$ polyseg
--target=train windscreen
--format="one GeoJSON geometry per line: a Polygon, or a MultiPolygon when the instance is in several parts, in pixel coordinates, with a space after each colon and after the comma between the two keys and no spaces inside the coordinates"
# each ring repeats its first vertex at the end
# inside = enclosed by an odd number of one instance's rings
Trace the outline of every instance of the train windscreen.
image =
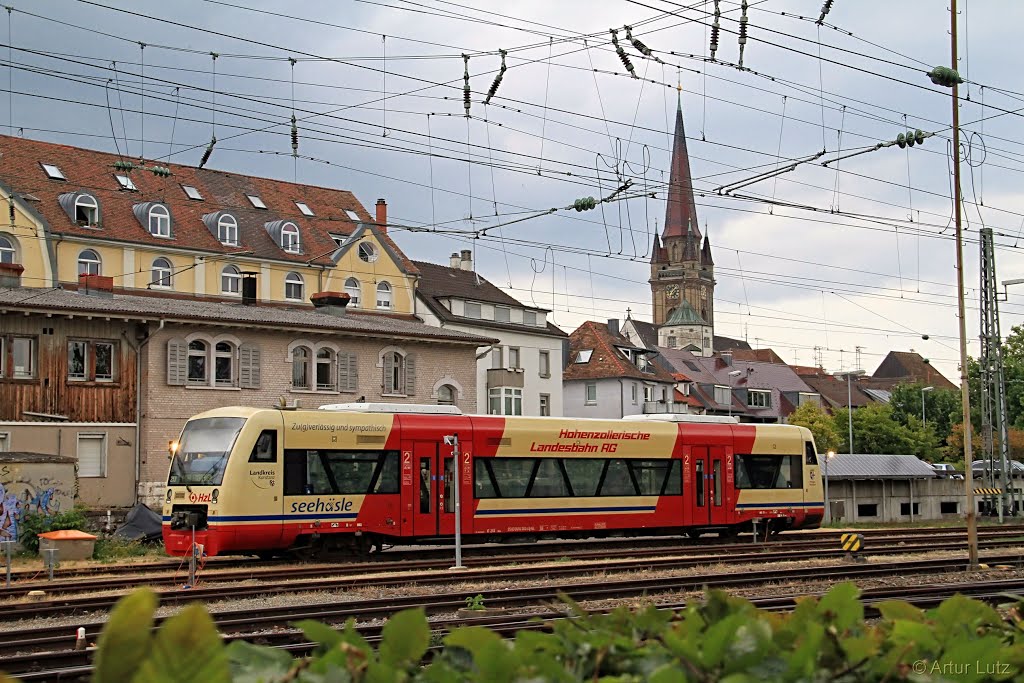
{"type": "Polygon", "coordinates": [[[190,420],[186,425],[179,441],[172,448],[173,454],[168,481],[168,485],[221,485],[229,454],[240,431],[245,422],[245,418],[215,417],[190,420]]]}

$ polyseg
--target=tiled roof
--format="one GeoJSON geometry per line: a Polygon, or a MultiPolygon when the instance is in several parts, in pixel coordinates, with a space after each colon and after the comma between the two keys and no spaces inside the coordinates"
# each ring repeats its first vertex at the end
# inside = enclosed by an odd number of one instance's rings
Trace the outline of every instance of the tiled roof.
{"type": "Polygon", "coordinates": [[[919,354],[915,352],[890,351],[872,375],[872,379],[887,381],[888,386],[882,388],[890,388],[896,384],[915,383],[921,383],[934,386],[938,389],[958,390],[957,386],[945,377],[919,354]]]}
{"type": "Polygon", "coordinates": [[[700,363],[717,378],[719,384],[729,385],[736,389],[756,389],[772,391],[772,402],[770,408],[746,408],[750,413],[760,416],[770,416],[783,417],[793,410],[792,402],[783,401],[782,393],[816,393],[785,364],[755,361],[739,361],[734,358],[733,365],[728,365],[719,357],[699,358],[700,363]],[[729,372],[740,371],[740,375],[736,377],[729,377],[729,372]]]}
{"type": "MultiPolygon", "coordinates": [[[[933,468],[913,455],[859,454],[837,454],[828,461],[828,480],[859,479],[932,479],[937,475],[933,468]]],[[[823,459],[825,454],[819,454],[819,464],[823,459]]]]}
{"type": "MultiPolygon", "coordinates": [[[[123,158],[115,154],[16,137],[0,136],[0,181],[23,198],[30,194],[39,200],[24,199],[24,203],[46,221],[54,233],[143,244],[185,248],[201,252],[230,253],[250,250],[256,258],[331,265],[330,255],[337,247],[330,233],[346,236],[353,232],[359,222],[373,223],[374,219],[351,192],[163,162],[146,162],[146,166],[158,165],[170,169],[170,177],[161,177],[139,167],[127,174],[113,166],[123,158]],[[80,226],[60,207],[59,195],[84,191],[99,200],[100,228],[80,226]],[[161,202],[170,209],[174,239],[153,236],[137,219],[132,207],[147,202],[161,202]],[[203,222],[202,216],[220,211],[230,212],[238,220],[239,246],[223,246],[203,222]],[[285,253],[269,234],[264,224],[284,219],[295,223],[300,232],[301,253],[285,253]],[[41,167],[42,163],[58,166],[67,180],[50,179],[41,167]],[[122,190],[114,174],[128,175],[139,191],[122,190]],[[197,188],[202,200],[189,199],[181,185],[197,188]],[[256,209],[245,195],[259,196],[268,209],[256,209]],[[316,216],[303,215],[294,202],[305,202],[316,216]],[[357,216],[357,221],[347,214],[350,210],[357,216]]],[[[409,273],[417,270],[387,234],[380,238],[399,256],[400,263],[409,273]]]]}
{"type": "Polygon", "coordinates": [[[638,348],[620,335],[613,335],[609,330],[606,323],[587,321],[569,335],[571,353],[568,365],[563,372],[563,381],[615,378],[631,378],[646,381],[674,383],[672,376],[656,364],[651,365],[653,372],[644,372],[624,357],[617,347],[638,348]],[[588,349],[593,351],[590,360],[585,363],[575,363],[578,351],[588,349]]]}
{"type": "Polygon", "coordinates": [[[431,311],[443,321],[496,329],[565,337],[566,333],[548,321],[546,327],[467,318],[455,315],[438,300],[449,297],[491,303],[537,311],[541,314],[546,314],[549,310],[525,305],[473,271],[465,270],[422,261],[413,261],[421,276],[417,291],[431,311]]]}
{"type": "Polygon", "coordinates": [[[758,349],[751,349],[734,349],[727,352],[732,353],[734,360],[741,361],[757,361],[766,363],[783,364],[786,362],[770,348],[758,349]]]}
{"type": "Polygon", "coordinates": [[[391,338],[425,339],[437,342],[470,343],[476,346],[488,345],[497,341],[491,338],[383,316],[348,314],[336,316],[309,309],[298,309],[132,295],[97,296],[59,289],[0,289],[0,314],[12,311],[28,311],[44,313],[58,312],[75,314],[122,316],[129,319],[162,320],[175,322],[232,324],[245,327],[255,326],[270,329],[293,329],[298,328],[364,336],[391,338]]]}
{"type": "Polygon", "coordinates": [[[658,338],[657,327],[652,323],[644,321],[640,321],[633,318],[628,318],[626,322],[632,322],[633,326],[640,337],[641,344],[648,348],[655,348],[658,344],[658,338]]]}
{"type": "Polygon", "coordinates": [[[750,350],[751,348],[748,342],[719,335],[715,335],[713,339],[713,347],[714,351],[725,351],[739,349],[750,350]]]}
{"type": "MultiPolygon", "coordinates": [[[[837,408],[845,408],[848,404],[848,390],[846,381],[823,372],[819,374],[813,375],[804,374],[799,376],[805,383],[822,396],[824,407],[837,408]]],[[[854,408],[861,407],[873,403],[872,399],[864,394],[860,381],[854,380],[849,389],[849,396],[854,408]]]]}
{"type": "MultiPolygon", "coordinates": [[[[691,395],[699,400],[706,409],[714,411],[727,412],[731,409],[729,404],[715,401],[713,389],[706,390],[706,388],[714,385],[727,386],[729,382],[720,380],[700,361],[705,360],[684,349],[673,349],[659,346],[660,358],[672,368],[673,376],[684,375],[692,382],[690,387],[691,395]]],[[[746,408],[732,392],[732,413],[738,415],[746,413],[746,408]]]]}

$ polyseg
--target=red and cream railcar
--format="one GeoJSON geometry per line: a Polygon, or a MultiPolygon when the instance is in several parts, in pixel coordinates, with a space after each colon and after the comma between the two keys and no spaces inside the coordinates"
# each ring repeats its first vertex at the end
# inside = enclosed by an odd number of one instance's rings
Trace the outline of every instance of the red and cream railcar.
{"type": "Polygon", "coordinates": [[[455,534],[455,486],[459,487],[463,533],[468,541],[553,537],[719,532],[732,533],[763,519],[774,531],[818,526],[823,515],[822,488],[811,433],[802,427],[740,423],[712,418],[602,420],[464,415],[449,407],[351,403],[318,410],[221,408],[194,416],[171,447],[171,462],[163,514],[163,537],[169,554],[188,554],[194,537],[208,555],[350,548],[358,553],[383,544],[430,541],[455,534]],[[444,437],[458,435],[458,464],[444,437]]]}

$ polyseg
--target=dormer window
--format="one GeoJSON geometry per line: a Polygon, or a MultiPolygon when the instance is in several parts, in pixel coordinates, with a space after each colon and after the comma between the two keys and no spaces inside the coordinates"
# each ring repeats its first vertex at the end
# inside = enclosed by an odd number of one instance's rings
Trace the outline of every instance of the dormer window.
{"type": "Polygon", "coordinates": [[[258,209],[267,209],[267,207],[263,201],[259,196],[253,195],[246,195],[246,196],[253,206],[258,209]]]}
{"type": "Polygon", "coordinates": [[[99,209],[97,201],[93,196],[86,194],[79,194],[76,198],[74,207],[75,211],[75,220],[77,224],[84,226],[96,226],[99,222],[99,209]]]}
{"type": "Polygon", "coordinates": [[[189,199],[196,200],[203,200],[202,196],[198,189],[192,186],[186,185],[181,185],[183,190],[189,199]]]}
{"type": "Polygon", "coordinates": [[[361,220],[356,212],[346,209],[345,212],[348,217],[352,220],[358,222],[361,220]]]}
{"type": "Polygon", "coordinates": [[[300,253],[300,237],[299,230],[295,224],[291,223],[285,223],[281,229],[281,248],[287,252],[292,253],[300,253]]]}
{"type": "Polygon", "coordinates": [[[593,349],[583,349],[578,352],[576,357],[575,362],[581,364],[588,363],[592,357],[593,349]]]}
{"type": "Polygon", "coordinates": [[[54,165],[42,163],[41,165],[48,178],[59,180],[67,180],[60,168],[54,165]]]}
{"type": "Polygon", "coordinates": [[[525,310],[523,315],[524,317],[524,324],[528,325],[537,326],[537,314],[535,311],[525,310]]]}
{"type": "Polygon", "coordinates": [[[302,202],[294,202],[300,211],[303,215],[311,217],[315,215],[314,213],[306,203],[302,202]]]}
{"type": "Polygon", "coordinates": [[[160,237],[170,237],[170,214],[167,208],[162,205],[156,204],[150,208],[148,215],[148,230],[152,235],[160,237]]]}
{"type": "Polygon", "coordinates": [[[497,322],[510,322],[510,316],[511,312],[510,308],[501,306],[496,306],[494,310],[494,320],[497,322]]]}
{"type": "Polygon", "coordinates": [[[217,226],[218,238],[221,243],[227,245],[238,245],[238,225],[236,219],[230,214],[223,214],[218,221],[217,226]]]}
{"type": "Polygon", "coordinates": [[[115,174],[115,177],[121,188],[121,189],[129,191],[138,191],[137,187],[134,183],[131,178],[126,175],[115,174]]]}

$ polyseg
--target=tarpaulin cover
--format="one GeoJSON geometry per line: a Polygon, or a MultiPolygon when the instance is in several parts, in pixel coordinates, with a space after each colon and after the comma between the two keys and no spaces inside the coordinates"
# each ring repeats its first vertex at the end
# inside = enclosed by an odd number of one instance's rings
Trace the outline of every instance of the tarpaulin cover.
{"type": "Polygon", "coordinates": [[[156,541],[161,537],[162,529],[162,523],[161,516],[143,504],[137,503],[128,513],[124,522],[114,533],[115,537],[127,540],[156,541]]]}

